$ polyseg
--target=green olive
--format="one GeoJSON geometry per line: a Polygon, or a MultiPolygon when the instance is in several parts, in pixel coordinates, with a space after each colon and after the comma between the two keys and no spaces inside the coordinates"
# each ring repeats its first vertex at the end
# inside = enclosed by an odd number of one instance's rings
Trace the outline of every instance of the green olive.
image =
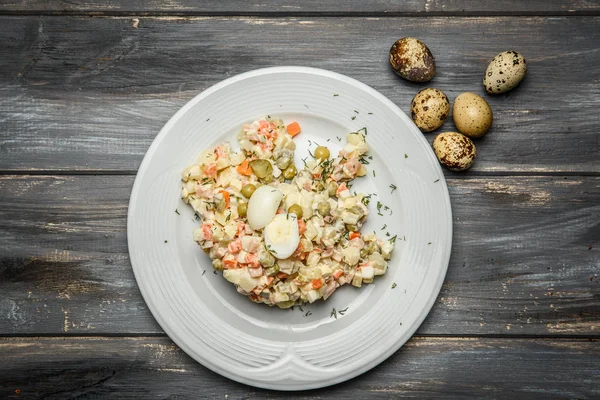
{"type": "Polygon", "coordinates": [[[284,178],[290,180],[294,178],[296,176],[297,172],[295,165],[291,164],[293,165],[288,166],[283,172],[283,174],[284,178]]]}
{"type": "Polygon", "coordinates": [[[323,161],[329,159],[330,155],[330,152],[328,148],[323,146],[318,146],[315,150],[314,154],[315,158],[323,161]]]}
{"type": "Polygon", "coordinates": [[[298,219],[299,218],[302,218],[303,212],[303,211],[301,206],[297,204],[292,204],[288,209],[288,213],[292,213],[296,215],[298,219]]]}
{"type": "Polygon", "coordinates": [[[254,160],[250,162],[250,166],[254,174],[259,178],[265,178],[271,174],[272,174],[273,170],[273,168],[270,162],[266,160],[254,160]]]}
{"type": "Polygon", "coordinates": [[[319,202],[317,209],[319,213],[323,216],[325,216],[329,214],[331,209],[330,203],[326,201],[323,201],[319,202]]]}
{"type": "Polygon", "coordinates": [[[252,184],[247,184],[243,186],[241,190],[242,195],[247,198],[250,198],[256,189],[256,186],[252,184]]]}
{"type": "Polygon", "coordinates": [[[240,202],[237,207],[237,210],[240,217],[245,217],[247,214],[247,203],[243,202],[240,202]]]}

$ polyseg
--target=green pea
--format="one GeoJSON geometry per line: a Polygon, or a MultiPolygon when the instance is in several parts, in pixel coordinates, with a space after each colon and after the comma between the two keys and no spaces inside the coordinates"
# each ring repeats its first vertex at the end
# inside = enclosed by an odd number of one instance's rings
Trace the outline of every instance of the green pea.
{"type": "Polygon", "coordinates": [[[301,206],[297,204],[292,204],[288,209],[288,213],[292,213],[296,215],[298,219],[299,218],[302,218],[303,212],[303,211],[301,206]]]}
{"type": "Polygon", "coordinates": [[[250,198],[256,189],[256,186],[252,184],[247,184],[243,186],[241,192],[244,197],[249,198],[250,198]]]}
{"type": "Polygon", "coordinates": [[[332,181],[327,184],[327,188],[329,196],[335,196],[337,192],[338,186],[338,185],[336,182],[332,181]]]}
{"type": "Polygon", "coordinates": [[[325,216],[329,214],[331,209],[330,203],[326,201],[323,201],[319,202],[317,209],[319,213],[323,216],[325,216]]]}
{"type": "Polygon", "coordinates": [[[318,146],[315,150],[314,154],[315,158],[321,160],[325,160],[329,159],[330,155],[330,152],[328,148],[324,146],[318,146]]]}
{"type": "Polygon", "coordinates": [[[293,165],[288,166],[283,172],[283,174],[284,178],[290,180],[294,178],[296,176],[297,172],[295,165],[291,164],[293,165]]]}
{"type": "Polygon", "coordinates": [[[243,202],[240,202],[237,207],[237,210],[240,217],[245,217],[247,214],[247,203],[243,202]]]}

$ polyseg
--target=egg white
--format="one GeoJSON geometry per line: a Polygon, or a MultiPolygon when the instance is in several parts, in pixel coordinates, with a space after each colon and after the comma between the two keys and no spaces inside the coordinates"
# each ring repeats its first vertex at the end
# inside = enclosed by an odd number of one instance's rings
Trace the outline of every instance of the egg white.
{"type": "Polygon", "coordinates": [[[294,253],[298,246],[300,241],[298,222],[296,215],[292,213],[290,214],[277,214],[268,225],[267,224],[263,232],[266,246],[269,251],[278,259],[284,259],[288,258],[294,253]]]}

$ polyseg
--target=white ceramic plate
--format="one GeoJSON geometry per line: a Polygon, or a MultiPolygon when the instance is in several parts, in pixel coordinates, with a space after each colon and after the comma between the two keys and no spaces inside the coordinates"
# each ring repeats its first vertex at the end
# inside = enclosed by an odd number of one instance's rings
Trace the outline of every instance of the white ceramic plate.
{"type": "Polygon", "coordinates": [[[131,195],[128,219],[128,244],[133,270],[145,301],[162,328],[184,351],[211,370],[239,382],[264,388],[294,390],[317,388],[348,380],[372,368],[398,350],[419,327],[436,299],[444,279],[451,251],[452,225],[449,197],[442,171],[429,145],[411,120],[393,103],[375,90],[351,78],[324,70],[301,67],[275,67],[248,72],[226,80],[202,92],[177,112],[158,134],[142,162],[131,195]],[[320,301],[299,309],[282,310],[251,302],[218,274],[214,274],[209,259],[192,239],[192,231],[198,224],[193,218],[193,211],[180,200],[180,171],[195,160],[200,151],[227,140],[235,145],[240,126],[265,115],[280,117],[286,122],[299,121],[303,131],[297,138],[296,165],[302,165],[301,158],[308,156],[309,142],[329,146],[334,154],[344,144],[346,133],[367,127],[372,156],[367,177],[356,179],[354,190],[377,194],[369,206],[371,212],[363,232],[374,230],[380,235],[397,235],[396,248],[386,274],[359,289],[347,285],[341,288],[326,302],[320,301]],[[389,208],[377,213],[377,200],[389,208]]]}

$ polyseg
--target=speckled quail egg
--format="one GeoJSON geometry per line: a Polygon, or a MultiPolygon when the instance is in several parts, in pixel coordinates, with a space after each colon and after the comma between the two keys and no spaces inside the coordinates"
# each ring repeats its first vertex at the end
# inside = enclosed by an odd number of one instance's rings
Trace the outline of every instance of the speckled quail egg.
{"type": "Polygon", "coordinates": [[[436,69],[435,64],[435,59],[427,46],[418,39],[410,37],[398,39],[392,46],[389,53],[389,60],[395,72],[403,78],[413,82],[426,82],[430,80],[434,77],[436,69]]]}
{"type": "Polygon", "coordinates": [[[466,92],[461,94],[455,99],[453,107],[453,117],[456,128],[462,133],[471,138],[479,138],[486,134],[493,122],[493,114],[489,104],[480,96],[471,92],[466,92]]]}
{"type": "Polygon", "coordinates": [[[418,92],[413,99],[411,103],[411,107],[410,111],[411,117],[419,129],[423,132],[430,132],[442,126],[449,114],[450,110],[450,104],[446,94],[439,90],[434,88],[427,88],[418,92]]]}
{"type": "Polygon", "coordinates": [[[485,72],[483,80],[483,84],[487,93],[494,94],[499,94],[511,90],[521,82],[525,76],[527,71],[527,66],[526,61],[522,55],[515,51],[505,51],[495,56],[489,64],[485,72]]]}
{"type": "Polygon", "coordinates": [[[433,142],[433,148],[436,155],[441,164],[453,171],[463,171],[471,167],[476,157],[476,149],[474,144],[468,137],[456,132],[445,132],[436,136],[433,142]]]}

